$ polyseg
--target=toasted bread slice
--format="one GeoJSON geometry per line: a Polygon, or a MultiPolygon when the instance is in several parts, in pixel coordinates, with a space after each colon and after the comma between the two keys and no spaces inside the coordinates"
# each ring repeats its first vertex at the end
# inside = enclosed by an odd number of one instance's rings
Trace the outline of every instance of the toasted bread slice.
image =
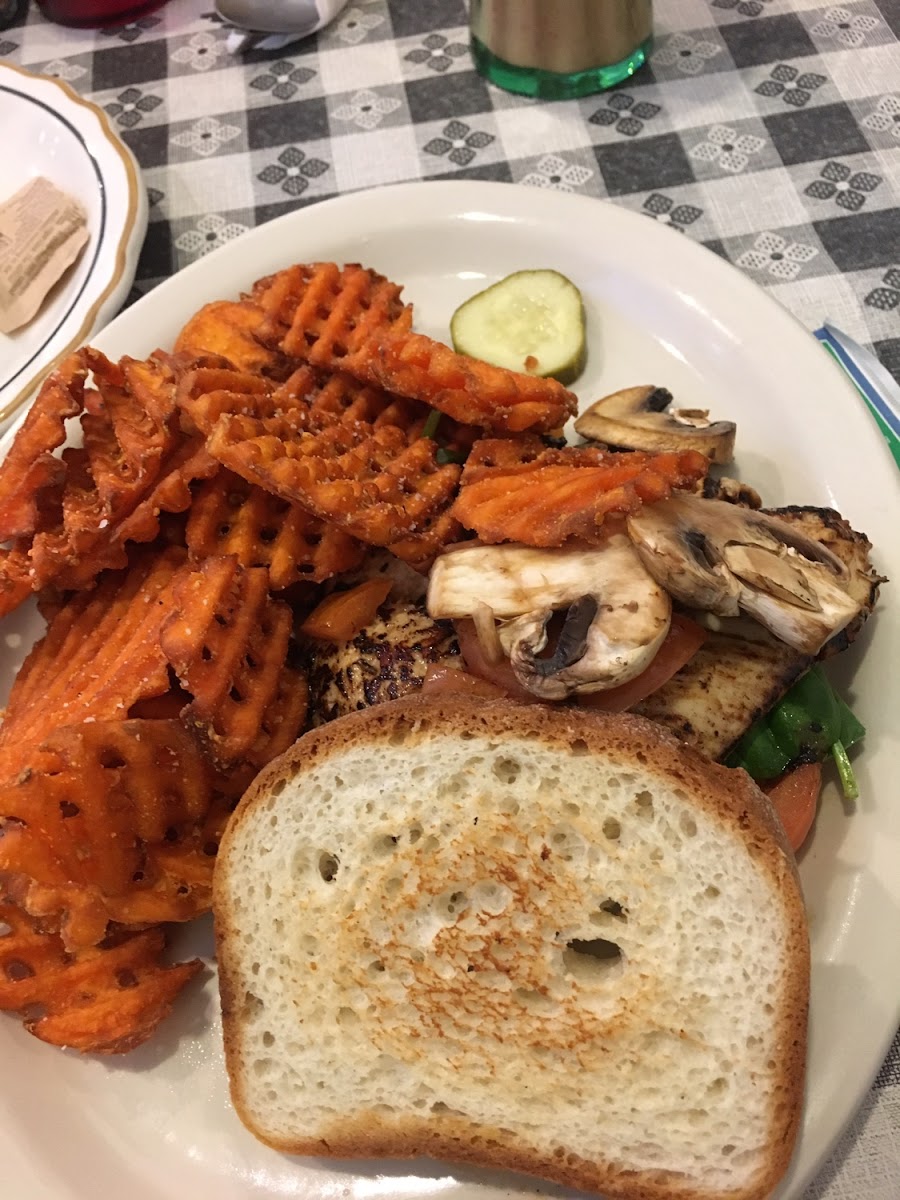
{"type": "Polygon", "coordinates": [[[627,1200],[756,1200],[769,1194],[789,1162],[802,1104],[809,960],[805,913],[794,864],[768,802],[744,773],[712,765],[642,718],[420,697],[381,705],[308,734],[262,773],[233,817],[217,860],[214,898],[227,1064],[235,1106],[249,1130],[276,1149],[304,1155],[403,1157],[425,1155],[518,1170],[627,1200]]]}

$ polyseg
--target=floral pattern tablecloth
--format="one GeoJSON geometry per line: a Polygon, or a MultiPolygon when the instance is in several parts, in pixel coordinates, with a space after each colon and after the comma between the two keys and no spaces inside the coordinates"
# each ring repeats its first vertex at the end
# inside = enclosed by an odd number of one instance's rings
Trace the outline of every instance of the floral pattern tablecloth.
{"type": "MultiPolygon", "coordinates": [[[[36,9],[0,35],[0,60],[61,78],[104,108],[140,162],[150,199],[150,221],[131,300],[177,270],[254,226],[294,208],[352,190],[412,179],[467,178],[502,180],[608,198],[709,246],[760,284],[812,330],[827,318],[864,344],[900,379],[900,0],[853,0],[838,6],[816,0],[656,0],[656,42],[649,66],[613,92],[575,101],[540,104],[493,89],[471,68],[465,0],[352,0],[335,23],[316,37],[276,52],[229,53],[227,28],[206,0],[175,0],[132,24],[98,31],[67,30],[44,21],[36,9]]],[[[900,1195],[900,1045],[896,1041],[869,1096],[806,1200],[897,1200],[900,1195]]]]}

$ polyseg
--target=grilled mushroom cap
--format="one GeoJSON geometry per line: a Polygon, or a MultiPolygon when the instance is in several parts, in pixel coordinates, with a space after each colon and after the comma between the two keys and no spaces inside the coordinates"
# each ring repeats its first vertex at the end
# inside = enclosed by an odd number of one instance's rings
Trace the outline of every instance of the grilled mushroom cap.
{"type": "Polygon", "coordinates": [[[439,558],[431,570],[427,606],[432,618],[473,616],[478,606],[489,605],[495,616],[505,620],[497,632],[519,682],[533,694],[547,700],[602,690],[627,682],[646,668],[668,632],[671,616],[670,598],[646,570],[629,539],[620,533],[599,547],[583,549],[539,549],[513,544],[461,548],[439,558]],[[566,611],[563,627],[552,654],[542,657],[548,641],[547,625],[555,611],[566,611]]]}
{"type": "Polygon", "coordinates": [[[667,412],[673,398],[667,389],[647,385],[623,389],[595,402],[575,421],[575,430],[586,439],[600,441],[617,448],[655,452],[678,451],[693,449],[707,456],[713,462],[722,464],[732,461],[736,429],[732,421],[709,422],[707,409],[675,409],[667,412]]]}
{"type": "Polygon", "coordinates": [[[839,513],[832,509],[810,506],[790,506],[765,512],[796,529],[806,536],[824,545],[841,560],[848,572],[847,591],[860,606],[859,614],[821,649],[819,657],[828,657],[845,649],[856,637],[877,603],[880,585],[887,580],[875,569],[870,556],[873,547],[865,534],[855,531],[839,513]]]}
{"type": "Polygon", "coordinates": [[[744,609],[782,641],[808,654],[816,654],[826,641],[843,628],[859,613],[861,605],[848,593],[848,568],[822,544],[774,517],[726,503],[683,494],[646,507],[627,519],[628,531],[649,572],[676,598],[687,605],[723,616],[735,616],[744,609]]]}

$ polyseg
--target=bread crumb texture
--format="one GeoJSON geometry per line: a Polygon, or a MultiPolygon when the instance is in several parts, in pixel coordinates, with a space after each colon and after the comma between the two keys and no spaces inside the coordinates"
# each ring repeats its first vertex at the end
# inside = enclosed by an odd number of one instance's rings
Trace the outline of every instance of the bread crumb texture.
{"type": "Polygon", "coordinates": [[[623,1197],[764,1197],[788,1163],[801,1103],[808,967],[805,919],[793,866],[773,838],[760,794],[739,775],[690,756],[645,721],[603,717],[574,727],[568,717],[507,705],[418,702],[392,704],[303,739],[247,796],[226,838],[217,868],[216,907],[228,1068],[239,1113],[271,1145],[305,1154],[408,1156],[423,1153],[535,1172],[551,1179],[623,1197]]]}

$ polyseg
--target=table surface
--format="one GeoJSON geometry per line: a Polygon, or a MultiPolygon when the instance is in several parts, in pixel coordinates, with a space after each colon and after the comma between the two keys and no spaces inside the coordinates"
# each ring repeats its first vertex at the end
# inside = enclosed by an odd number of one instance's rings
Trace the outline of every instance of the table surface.
{"type": "MultiPolygon", "coordinates": [[[[329,30],[277,52],[249,52],[237,58],[226,50],[228,31],[207,0],[174,0],[132,25],[82,32],[48,24],[34,8],[24,23],[0,32],[0,60],[60,78],[104,108],[143,169],[151,206],[149,227],[130,300],[243,231],[297,207],[357,189],[413,179],[471,178],[508,181],[607,198],[704,243],[764,287],[811,330],[827,319],[873,350],[900,380],[900,0],[855,0],[839,6],[808,0],[656,0],[656,36],[650,64],[617,90],[575,101],[538,104],[488,86],[471,68],[465,0],[352,0],[329,30]]],[[[804,1200],[896,1200],[900,1193],[900,1043],[897,1039],[864,1105],[804,1200]]]]}

